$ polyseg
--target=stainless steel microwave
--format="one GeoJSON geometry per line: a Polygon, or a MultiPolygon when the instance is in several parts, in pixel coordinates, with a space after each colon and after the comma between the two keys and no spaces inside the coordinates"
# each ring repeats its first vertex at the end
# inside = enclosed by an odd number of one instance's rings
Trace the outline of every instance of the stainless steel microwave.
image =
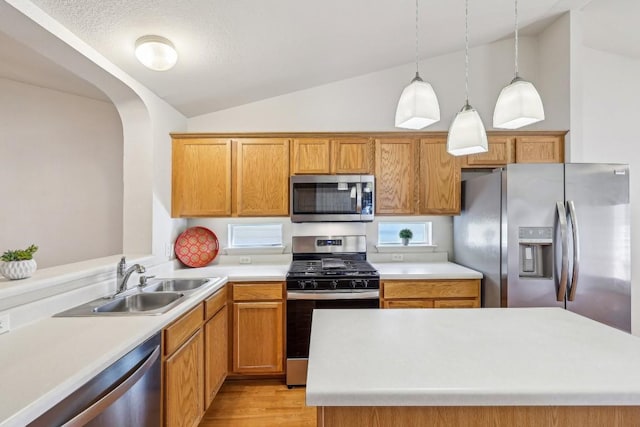
{"type": "Polygon", "coordinates": [[[374,220],[374,208],[375,181],[373,175],[297,175],[290,178],[290,212],[292,222],[315,222],[348,221],[369,222],[374,220]]]}

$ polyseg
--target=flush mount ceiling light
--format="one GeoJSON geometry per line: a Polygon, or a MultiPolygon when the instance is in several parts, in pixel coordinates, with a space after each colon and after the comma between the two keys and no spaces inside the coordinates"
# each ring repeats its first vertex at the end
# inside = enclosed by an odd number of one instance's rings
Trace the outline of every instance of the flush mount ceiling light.
{"type": "Polygon", "coordinates": [[[519,77],[518,72],[518,2],[515,0],[515,76],[509,85],[503,88],[497,100],[493,118],[493,128],[515,129],[544,120],[544,110],[541,98],[533,84],[519,77]]]}
{"type": "Polygon", "coordinates": [[[137,59],[148,68],[157,71],[166,71],[173,67],[177,61],[177,52],[171,41],[163,37],[154,35],[142,36],[136,41],[135,54],[137,59]]]}
{"type": "Polygon", "coordinates": [[[484,152],[488,151],[487,135],[484,126],[480,117],[476,110],[471,107],[468,101],[468,71],[469,67],[468,18],[468,0],[465,0],[465,92],[466,100],[464,106],[454,119],[449,130],[447,140],[447,152],[455,156],[465,155],[484,152]]]}
{"type": "Polygon", "coordinates": [[[395,121],[395,126],[399,128],[412,129],[421,129],[439,121],[440,119],[440,111],[438,101],[435,93],[431,85],[420,78],[418,68],[418,0],[416,0],[415,10],[416,12],[416,25],[415,32],[416,36],[415,45],[415,51],[416,73],[415,77],[407,87],[403,91],[399,100],[396,112],[395,121]]]}

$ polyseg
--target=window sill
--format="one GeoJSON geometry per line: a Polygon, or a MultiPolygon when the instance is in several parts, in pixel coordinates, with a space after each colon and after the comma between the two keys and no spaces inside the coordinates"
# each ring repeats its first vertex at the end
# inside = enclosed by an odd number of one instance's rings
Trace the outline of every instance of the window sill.
{"type": "Polygon", "coordinates": [[[283,245],[283,246],[256,247],[227,247],[223,249],[226,255],[243,255],[254,254],[258,255],[263,254],[283,254],[287,246],[283,245]]]}
{"type": "Polygon", "coordinates": [[[409,253],[413,252],[417,253],[422,252],[433,252],[437,247],[437,245],[431,244],[410,244],[406,246],[401,244],[387,244],[383,245],[375,245],[378,253],[409,253]]]}

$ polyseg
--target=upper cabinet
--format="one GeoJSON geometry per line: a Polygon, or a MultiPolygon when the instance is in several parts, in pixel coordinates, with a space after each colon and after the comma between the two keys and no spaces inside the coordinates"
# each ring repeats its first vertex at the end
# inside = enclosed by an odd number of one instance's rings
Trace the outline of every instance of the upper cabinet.
{"type": "Polygon", "coordinates": [[[393,215],[414,214],[417,210],[417,187],[419,159],[419,147],[418,140],[412,139],[376,139],[375,144],[376,214],[389,214],[393,215]]]}
{"type": "Polygon", "coordinates": [[[564,136],[553,136],[535,135],[533,136],[520,136],[516,137],[515,161],[518,163],[560,163],[564,162],[564,136]]]}
{"type": "Polygon", "coordinates": [[[241,216],[285,216],[289,214],[289,140],[277,138],[257,138],[253,139],[240,139],[235,141],[237,149],[235,174],[236,198],[236,215],[241,216]]]}
{"type": "Polygon", "coordinates": [[[462,166],[479,168],[477,167],[496,167],[503,166],[507,164],[515,162],[515,137],[511,136],[488,136],[488,152],[484,153],[469,155],[464,157],[462,166]]]}
{"type": "Polygon", "coordinates": [[[172,217],[228,216],[231,214],[231,208],[232,144],[230,139],[204,138],[174,139],[172,151],[172,217]]]}
{"type": "Polygon", "coordinates": [[[291,174],[373,174],[373,141],[368,138],[346,138],[340,139],[318,138],[301,138],[292,140],[291,155],[291,174]]]}
{"type": "Polygon", "coordinates": [[[446,149],[446,137],[420,139],[420,213],[430,215],[456,215],[460,213],[461,177],[460,158],[449,154],[446,149]]]}

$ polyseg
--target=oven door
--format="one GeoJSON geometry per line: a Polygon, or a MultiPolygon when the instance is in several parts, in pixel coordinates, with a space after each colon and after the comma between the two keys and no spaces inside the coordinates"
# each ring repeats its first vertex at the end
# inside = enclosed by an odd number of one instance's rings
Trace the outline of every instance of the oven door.
{"type": "Polygon", "coordinates": [[[312,315],[314,309],[356,309],[379,308],[379,290],[356,292],[323,292],[287,291],[287,340],[286,344],[287,350],[286,381],[288,386],[299,385],[305,385],[306,382],[312,315]]]}

